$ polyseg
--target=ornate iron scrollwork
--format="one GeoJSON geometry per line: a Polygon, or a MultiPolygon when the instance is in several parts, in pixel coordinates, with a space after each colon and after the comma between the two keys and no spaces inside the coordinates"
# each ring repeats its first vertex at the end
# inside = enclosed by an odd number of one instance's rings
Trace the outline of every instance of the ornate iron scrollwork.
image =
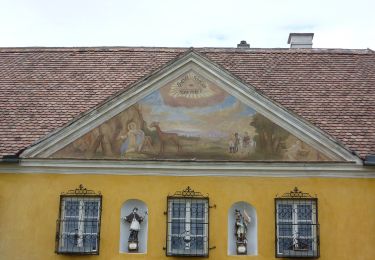
{"type": "Polygon", "coordinates": [[[200,192],[196,192],[189,186],[187,186],[187,188],[181,191],[177,191],[171,196],[174,197],[182,197],[197,198],[202,197],[200,198],[209,197],[207,196],[209,195],[205,196],[200,192]]]}
{"type": "Polygon", "coordinates": [[[66,193],[62,192],[61,195],[76,196],[94,195],[101,195],[100,191],[97,193],[94,192],[96,191],[90,190],[86,188],[81,184],[80,183],[79,187],[73,190],[70,190],[67,192],[66,193]]]}
{"type": "Polygon", "coordinates": [[[300,191],[296,186],[292,191],[285,193],[281,196],[280,197],[276,196],[278,198],[288,198],[292,199],[309,198],[315,198],[308,193],[307,193],[300,191]]]}

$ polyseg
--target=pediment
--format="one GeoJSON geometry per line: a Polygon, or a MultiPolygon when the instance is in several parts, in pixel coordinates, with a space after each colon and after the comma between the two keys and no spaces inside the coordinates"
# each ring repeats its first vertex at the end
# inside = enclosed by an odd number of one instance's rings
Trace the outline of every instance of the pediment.
{"type": "Polygon", "coordinates": [[[343,147],[309,123],[304,121],[257,92],[253,87],[244,84],[224,70],[193,51],[153,74],[145,81],[139,82],[128,90],[115,97],[100,107],[88,113],[65,128],[61,129],[25,151],[21,157],[28,158],[79,159],[142,160],[235,161],[295,161],[299,162],[312,161],[353,161],[357,159],[343,147]]]}

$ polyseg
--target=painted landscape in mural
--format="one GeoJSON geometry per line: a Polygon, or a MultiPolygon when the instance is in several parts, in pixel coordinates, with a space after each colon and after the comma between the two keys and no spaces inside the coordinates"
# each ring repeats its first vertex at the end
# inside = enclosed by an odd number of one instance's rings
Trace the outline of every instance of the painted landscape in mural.
{"type": "Polygon", "coordinates": [[[124,111],[52,155],[53,158],[97,159],[152,160],[164,159],[181,160],[248,161],[269,160],[292,161],[324,161],[330,159],[304,143],[250,107],[246,105],[211,82],[206,79],[191,71],[155,91],[124,111]]]}

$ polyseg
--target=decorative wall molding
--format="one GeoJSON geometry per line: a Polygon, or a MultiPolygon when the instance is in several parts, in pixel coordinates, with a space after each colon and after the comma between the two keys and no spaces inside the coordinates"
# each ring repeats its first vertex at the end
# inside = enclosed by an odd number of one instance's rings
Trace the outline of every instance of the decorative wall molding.
{"type": "Polygon", "coordinates": [[[264,162],[250,163],[203,162],[158,162],[128,161],[60,160],[28,159],[24,159],[18,164],[5,163],[0,165],[0,173],[53,174],[89,174],[112,175],[128,175],[151,176],[211,176],[252,177],[312,177],[335,178],[375,178],[375,168],[358,165],[354,163],[341,162],[331,163],[299,163],[264,162]]]}

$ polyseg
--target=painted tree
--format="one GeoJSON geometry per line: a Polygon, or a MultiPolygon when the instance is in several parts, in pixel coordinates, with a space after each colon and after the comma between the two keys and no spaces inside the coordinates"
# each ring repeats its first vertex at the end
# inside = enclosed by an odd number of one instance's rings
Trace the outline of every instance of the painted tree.
{"type": "Polygon", "coordinates": [[[254,127],[255,127],[257,135],[255,136],[255,140],[257,144],[256,149],[256,158],[267,158],[278,159],[282,158],[283,154],[283,150],[285,149],[285,142],[290,134],[285,130],[260,114],[258,113],[253,116],[253,121],[249,124],[254,127]]]}

